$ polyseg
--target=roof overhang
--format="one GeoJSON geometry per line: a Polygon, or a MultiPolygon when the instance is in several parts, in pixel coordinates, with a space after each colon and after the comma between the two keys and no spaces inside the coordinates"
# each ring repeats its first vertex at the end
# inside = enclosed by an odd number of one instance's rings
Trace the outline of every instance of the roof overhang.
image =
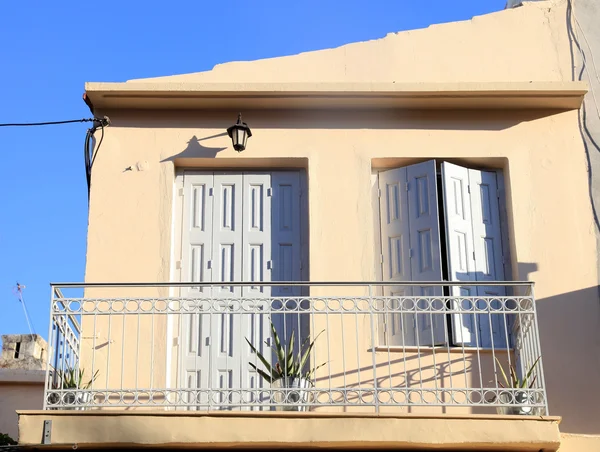
{"type": "Polygon", "coordinates": [[[266,109],[379,109],[383,108],[396,109],[579,109],[587,89],[586,82],[501,82],[467,83],[273,83],[186,83],[163,82],[151,83],[144,82],[103,83],[91,82],[86,84],[86,94],[95,109],[266,109]]]}

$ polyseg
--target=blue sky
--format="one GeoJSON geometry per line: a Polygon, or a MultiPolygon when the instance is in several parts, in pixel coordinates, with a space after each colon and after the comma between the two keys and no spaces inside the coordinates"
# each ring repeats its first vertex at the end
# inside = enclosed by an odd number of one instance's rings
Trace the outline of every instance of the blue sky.
{"type": "MultiPolygon", "coordinates": [[[[0,123],[50,121],[91,117],[82,97],[85,81],[124,81],[129,79],[203,71],[223,62],[274,57],[339,46],[347,43],[383,37],[390,32],[426,27],[431,24],[465,19],[503,9],[506,0],[344,0],[311,0],[288,2],[270,0],[246,1],[118,1],[88,2],[67,0],[51,2],[21,0],[0,3],[0,123]]],[[[35,331],[47,337],[50,281],[82,281],[84,276],[87,220],[87,201],[83,157],[83,145],[87,124],[0,129],[0,334],[29,332],[22,309],[13,292],[16,280],[25,285],[24,295],[35,331]]]]}

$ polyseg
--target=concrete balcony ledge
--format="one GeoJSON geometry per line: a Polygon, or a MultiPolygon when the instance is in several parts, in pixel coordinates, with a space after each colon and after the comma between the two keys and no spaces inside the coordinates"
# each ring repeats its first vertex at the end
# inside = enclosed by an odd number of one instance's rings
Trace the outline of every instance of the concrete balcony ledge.
{"type": "Polygon", "coordinates": [[[129,411],[122,410],[89,411],[19,411],[19,442],[23,447],[40,445],[45,420],[51,421],[51,447],[71,449],[73,445],[84,448],[143,447],[211,448],[231,447],[258,448],[327,448],[441,450],[516,451],[556,451],[560,446],[559,417],[537,417],[478,415],[442,415],[335,413],[233,412],[129,411]]]}

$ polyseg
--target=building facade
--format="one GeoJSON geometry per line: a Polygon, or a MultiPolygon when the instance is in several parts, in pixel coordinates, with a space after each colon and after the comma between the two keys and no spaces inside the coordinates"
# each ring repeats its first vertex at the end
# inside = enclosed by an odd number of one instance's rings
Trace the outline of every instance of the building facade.
{"type": "Polygon", "coordinates": [[[589,85],[573,76],[573,39],[567,26],[571,2],[534,2],[467,21],[391,34],[382,39],[286,57],[220,65],[208,72],[115,83],[87,83],[85,93],[96,117],[111,117],[92,170],[85,297],[69,297],[65,286],[53,298],[54,343],[73,348],[61,358],[86,373],[75,389],[49,381],[45,411],[20,413],[20,441],[38,445],[44,420],[52,420],[52,440],[60,444],[99,444],[395,447],[530,450],[590,450],[597,448],[600,395],[594,385],[600,374],[598,327],[599,311],[597,241],[579,113],[589,85]],[[252,131],[245,150],[236,152],[226,131],[241,112],[252,131]],[[70,316],[79,318],[82,333],[67,340],[70,316]],[[502,377],[512,365],[520,381],[513,386],[502,377]],[[281,356],[269,352],[282,341],[291,347],[281,356]]]}

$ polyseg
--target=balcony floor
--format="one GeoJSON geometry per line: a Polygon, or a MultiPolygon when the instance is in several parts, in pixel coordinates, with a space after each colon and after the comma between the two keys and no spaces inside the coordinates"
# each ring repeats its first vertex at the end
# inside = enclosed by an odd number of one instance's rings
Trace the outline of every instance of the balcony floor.
{"type": "Polygon", "coordinates": [[[479,415],[351,414],[264,412],[200,412],[119,410],[85,411],[64,410],[58,411],[19,411],[19,444],[23,446],[35,446],[41,443],[44,421],[51,420],[51,447],[71,449],[74,444],[83,448],[158,448],[163,447],[186,448],[332,448],[417,450],[542,451],[556,451],[560,444],[559,417],[479,415]]]}

